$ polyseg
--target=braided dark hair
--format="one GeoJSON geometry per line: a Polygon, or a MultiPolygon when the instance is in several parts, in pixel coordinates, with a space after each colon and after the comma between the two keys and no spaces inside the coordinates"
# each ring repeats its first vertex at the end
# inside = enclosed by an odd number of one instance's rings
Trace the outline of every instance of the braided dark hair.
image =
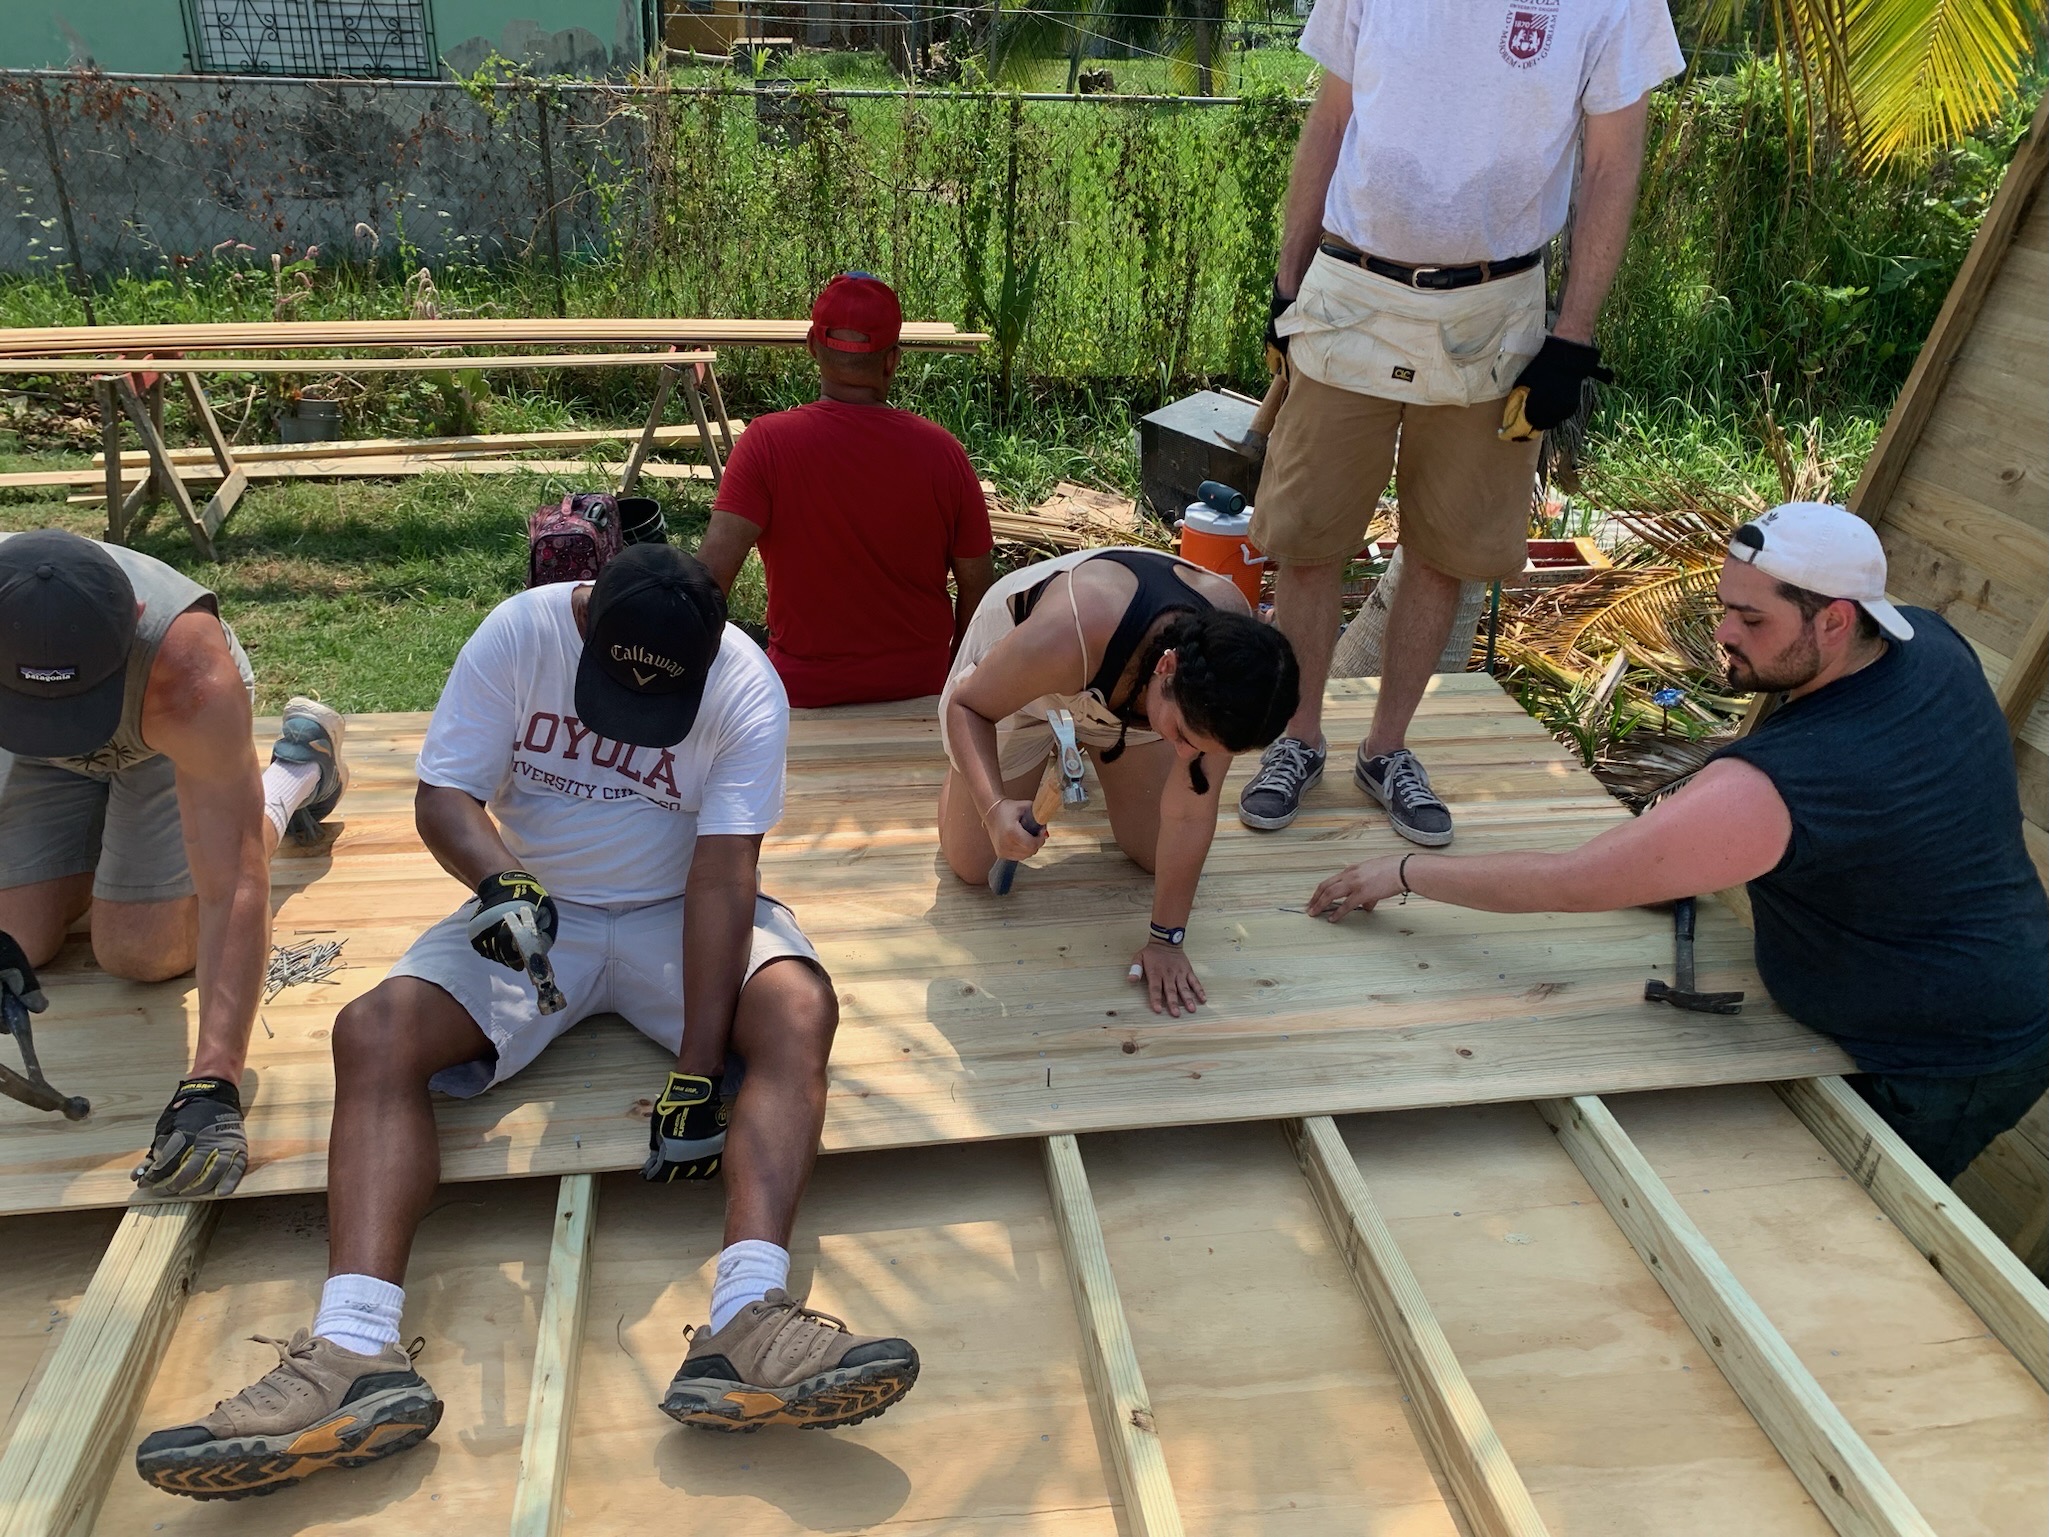
{"type": "MultiPolygon", "coordinates": [[[[1212,609],[1177,611],[1143,651],[1129,702],[1117,712],[1126,732],[1136,714],[1135,706],[1166,650],[1174,650],[1178,666],[1166,686],[1193,730],[1215,740],[1233,754],[1262,749],[1280,736],[1299,705],[1299,668],[1289,642],[1279,630],[1248,615],[1212,609]]],[[[1201,756],[1190,762],[1190,782],[1198,796],[1209,793],[1201,756]]],[[[1101,754],[1103,761],[1115,761],[1125,748],[1124,730],[1116,744],[1101,754]]]]}

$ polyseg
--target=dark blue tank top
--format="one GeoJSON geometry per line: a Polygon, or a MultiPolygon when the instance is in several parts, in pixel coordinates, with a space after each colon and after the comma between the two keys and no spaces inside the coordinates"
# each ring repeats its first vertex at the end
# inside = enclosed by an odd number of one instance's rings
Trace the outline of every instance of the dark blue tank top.
{"type": "Polygon", "coordinates": [[[1961,1078],[2020,1064],[2049,1044],[2049,901],[2026,853],[2011,744],[2004,718],[1969,644],[1937,614],[1907,607],[1915,635],[1860,671],[1779,709],[1754,734],[1721,748],[1714,756],[1746,760],[1768,775],[1790,812],[1793,834],[1778,867],[1750,884],[1758,968],[1775,1001],[1793,1018],[1838,1040],[1864,1071],[1961,1078]]]}

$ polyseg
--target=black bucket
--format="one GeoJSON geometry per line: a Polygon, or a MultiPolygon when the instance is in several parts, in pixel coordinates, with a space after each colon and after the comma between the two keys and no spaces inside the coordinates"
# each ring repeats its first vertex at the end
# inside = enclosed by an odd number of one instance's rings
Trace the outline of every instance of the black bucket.
{"type": "Polygon", "coordinates": [[[667,537],[664,514],[658,501],[648,497],[625,496],[617,498],[617,504],[623,542],[628,545],[640,543],[667,543],[667,537]]]}

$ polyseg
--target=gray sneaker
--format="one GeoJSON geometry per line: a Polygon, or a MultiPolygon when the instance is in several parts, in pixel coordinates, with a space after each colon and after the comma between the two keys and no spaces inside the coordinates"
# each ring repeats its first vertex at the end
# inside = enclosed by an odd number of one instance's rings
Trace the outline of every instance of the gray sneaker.
{"type": "Polygon", "coordinates": [[[283,708],[280,735],[273,748],[272,761],[318,765],[320,776],[313,798],[293,815],[287,829],[297,842],[305,844],[317,841],[319,824],[335,809],[349,781],[349,768],[341,753],[345,727],[343,717],[331,708],[305,696],[293,696],[283,708]]]}
{"type": "Polygon", "coordinates": [[[1447,845],[1453,840],[1452,817],[1447,807],[1432,791],[1428,775],[1413,753],[1404,748],[1379,757],[1367,757],[1362,746],[1355,762],[1354,780],[1359,787],[1386,808],[1393,829],[1410,841],[1429,848],[1447,845]]]}
{"type": "Polygon", "coordinates": [[[1299,813],[1302,796],[1322,778],[1328,749],[1313,748],[1299,739],[1283,736],[1271,744],[1263,753],[1260,767],[1241,792],[1238,803],[1240,821],[1255,830],[1276,830],[1289,826],[1299,813]]]}
{"type": "Polygon", "coordinates": [[[272,1493],[327,1467],[354,1467],[402,1451],[426,1439],[440,1420],[443,1404],[413,1368],[412,1352],[393,1344],[374,1357],[357,1354],[301,1328],[289,1342],[255,1336],[278,1350],[279,1365],[197,1422],[152,1433],[138,1447],[136,1460],[139,1476],[159,1489],[203,1500],[232,1499],[272,1493]]]}

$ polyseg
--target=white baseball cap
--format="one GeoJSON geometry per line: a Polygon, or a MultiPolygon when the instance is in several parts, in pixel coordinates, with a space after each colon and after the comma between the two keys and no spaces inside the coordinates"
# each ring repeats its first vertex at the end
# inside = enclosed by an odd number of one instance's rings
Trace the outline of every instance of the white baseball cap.
{"type": "Polygon", "coordinates": [[[1885,598],[1887,567],[1885,552],[1873,527],[1841,505],[1795,501],[1778,506],[1736,530],[1729,547],[1730,558],[1750,564],[1778,580],[1831,598],[1853,601],[1869,613],[1883,631],[1897,640],[1911,640],[1914,632],[1907,620],[1885,598]]]}

